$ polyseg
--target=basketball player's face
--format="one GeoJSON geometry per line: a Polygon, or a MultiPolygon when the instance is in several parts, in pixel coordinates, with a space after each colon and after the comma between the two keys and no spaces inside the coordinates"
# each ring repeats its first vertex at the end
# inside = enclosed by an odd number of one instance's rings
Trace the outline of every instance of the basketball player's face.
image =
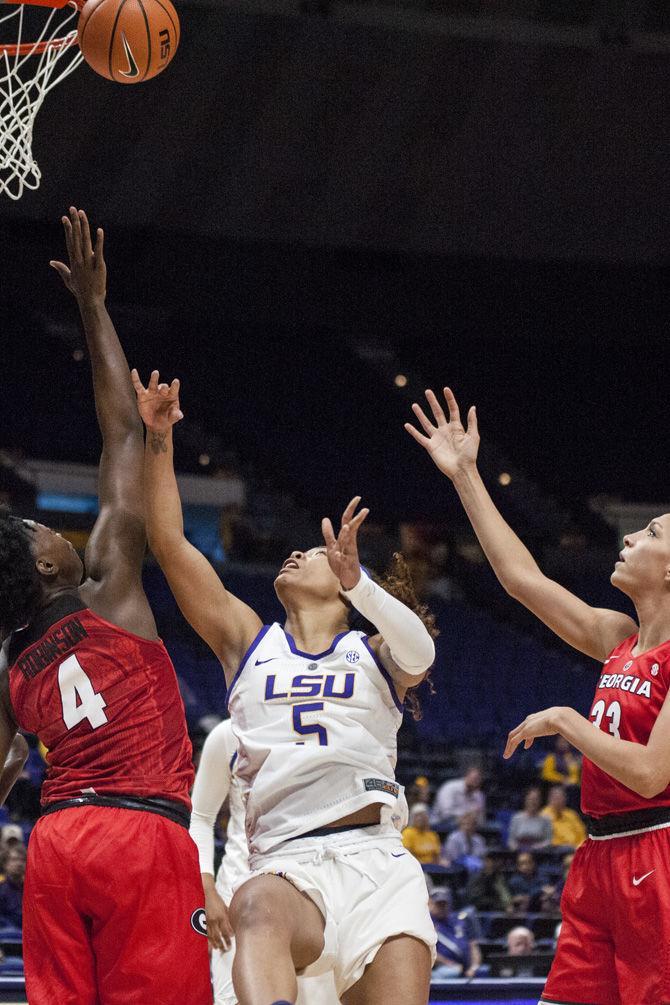
{"type": "Polygon", "coordinates": [[[32,537],[32,548],[36,561],[42,562],[41,567],[50,566],[58,571],[53,575],[60,585],[66,585],[79,586],[83,573],[83,564],[72,544],[56,532],[42,524],[26,520],[24,525],[32,537]]]}
{"type": "Polygon", "coordinates": [[[624,536],[624,546],[611,577],[612,584],[633,598],[644,593],[670,590],[670,513],[654,518],[643,530],[624,536]]]}
{"type": "Polygon", "coordinates": [[[304,552],[295,551],[285,560],[275,581],[275,589],[280,600],[289,596],[298,594],[309,595],[312,600],[331,601],[339,595],[341,588],[337,578],[330,568],[324,547],[317,547],[304,552]]]}

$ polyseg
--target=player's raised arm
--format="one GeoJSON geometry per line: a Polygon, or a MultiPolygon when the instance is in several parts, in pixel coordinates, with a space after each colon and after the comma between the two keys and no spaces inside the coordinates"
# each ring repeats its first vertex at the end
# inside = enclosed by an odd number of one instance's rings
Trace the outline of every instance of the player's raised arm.
{"type": "Polygon", "coordinates": [[[106,307],[106,271],[103,230],[98,228],[94,245],[85,212],[70,207],[69,215],[62,218],[70,266],[56,260],[51,263],[77,301],[82,319],[92,370],[96,410],[103,443],[99,472],[99,515],[87,546],[85,559],[88,581],[85,587],[89,604],[112,621],[140,634],[155,638],[155,624],[141,585],[141,569],[146,545],[142,481],[144,449],[142,427],[138,414],[127,361],[106,307]]]}
{"type": "Polygon", "coordinates": [[[242,657],[262,626],[261,620],[251,608],[227,591],[211,564],[184,536],[181,502],[174,470],[172,426],[183,417],[179,404],[179,380],[173,380],[172,384],[159,383],[159,371],[153,371],[148,386],[143,386],[137,371],[133,369],[132,378],[137,397],[137,406],[147,429],[145,452],[145,497],[147,528],[150,546],[166,577],[177,602],[186,619],[222,662],[229,682],[232,678],[242,657]]]}
{"type": "Polygon", "coordinates": [[[462,425],[456,399],[448,387],[444,391],[449,419],[432,390],[425,391],[432,413],[432,421],[418,404],[413,404],[413,410],[422,428],[422,433],[408,422],[404,427],[429,454],[436,465],[453,483],[483,549],[498,579],[508,593],[529,609],[560,637],[577,649],[599,660],[604,660],[619,642],[636,631],[637,627],[630,618],[619,612],[591,607],[554,581],[545,576],[526,547],[505,521],[495,506],[480,476],[476,465],[479,443],[477,418],[474,406],[469,410],[466,428],[462,425]]]}
{"type": "Polygon", "coordinates": [[[369,638],[370,645],[382,661],[398,688],[407,689],[419,685],[435,660],[435,647],[431,635],[417,614],[371,579],[360,566],[357,545],[357,533],[369,511],[366,507],[356,513],[360,500],[358,496],[353,498],[343,513],[339,532],[336,537],[330,519],[323,518],[322,529],[330,568],[339,580],[344,596],[361,614],[377,628],[379,634],[369,638]]]}

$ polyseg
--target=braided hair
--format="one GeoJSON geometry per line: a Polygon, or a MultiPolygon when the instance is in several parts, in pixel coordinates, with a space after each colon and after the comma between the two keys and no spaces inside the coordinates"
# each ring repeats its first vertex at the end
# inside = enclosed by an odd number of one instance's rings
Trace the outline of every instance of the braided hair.
{"type": "Polygon", "coordinates": [[[9,510],[3,507],[0,511],[0,628],[4,636],[22,627],[30,621],[39,607],[42,592],[39,574],[36,569],[30,539],[22,522],[19,518],[12,516],[9,510]]]}

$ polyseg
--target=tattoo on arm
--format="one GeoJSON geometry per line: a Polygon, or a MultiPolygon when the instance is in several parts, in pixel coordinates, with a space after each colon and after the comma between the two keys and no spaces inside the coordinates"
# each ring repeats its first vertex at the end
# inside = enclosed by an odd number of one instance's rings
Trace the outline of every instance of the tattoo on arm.
{"type": "Polygon", "coordinates": [[[150,446],[153,453],[156,454],[167,452],[167,445],[166,443],[167,433],[150,432],[150,446]]]}

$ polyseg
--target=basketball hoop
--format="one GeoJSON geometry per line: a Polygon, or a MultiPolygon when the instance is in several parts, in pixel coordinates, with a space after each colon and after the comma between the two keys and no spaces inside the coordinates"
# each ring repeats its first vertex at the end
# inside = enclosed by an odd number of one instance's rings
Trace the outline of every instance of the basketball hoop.
{"type": "Polygon", "coordinates": [[[82,60],[77,41],[76,21],[84,0],[29,0],[15,4],[12,0],[0,0],[0,193],[18,201],[25,189],[36,190],[40,185],[41,171],[33,156],[32,147],[34,121],[46,95],[77,67],[82,60]],[[12,4],[9,13],[3,13],[6,3],[12,4]],[[15,41],[5,42],[11,34],[15,41]]]}

